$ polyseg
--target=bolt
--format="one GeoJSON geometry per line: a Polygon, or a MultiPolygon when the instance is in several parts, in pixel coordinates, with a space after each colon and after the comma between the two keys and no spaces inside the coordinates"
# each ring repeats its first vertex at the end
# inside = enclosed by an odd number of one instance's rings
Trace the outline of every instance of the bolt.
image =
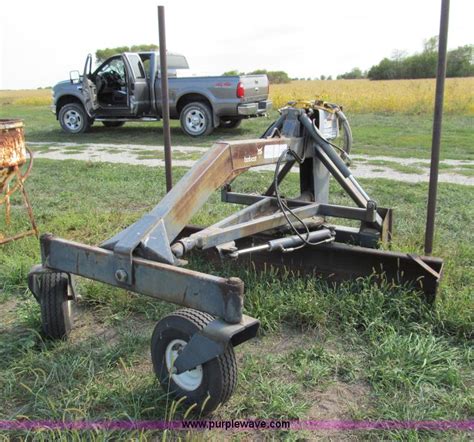
{"type": "Polygon", "coordinates": [[[377,203],[375,201],[371,200],[370,200],[368,201],[367,202],[367,209],[373,211],[375,211],[377,208],[377,203]]]}
{"type": "Polygon", "coordinates": [[[128,276],[127,272],[125,270],[121,269],[120,269],[115,272],[115,278],[120,282],[124,282],[127,280],[128,276]]]}

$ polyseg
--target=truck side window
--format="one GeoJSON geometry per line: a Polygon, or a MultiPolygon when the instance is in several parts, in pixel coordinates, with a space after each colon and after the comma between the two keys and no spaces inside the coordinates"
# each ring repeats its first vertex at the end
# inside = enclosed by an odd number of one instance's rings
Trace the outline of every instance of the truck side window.
{"type": "Polygon", "coordinates": [[[146,78],[144,68],[139,56],[136,54],[129,54],[128,56],[134,75],[136,79],[142,79],[146,78]]]}
{"type": "Polygon", "coordinates": [[[98,75],[102,75],[113,72],[118,73],[121,78],[122,81],[125,81],[126,77],[124,61],[120,58],[114,58],[104,65],[101,68],[97,73],[98,75]]]}

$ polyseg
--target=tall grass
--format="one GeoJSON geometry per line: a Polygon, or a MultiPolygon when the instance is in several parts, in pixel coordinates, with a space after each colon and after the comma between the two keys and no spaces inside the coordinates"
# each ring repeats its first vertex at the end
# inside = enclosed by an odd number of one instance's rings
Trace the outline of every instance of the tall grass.
{"type": "Polygon", "coordinates": [[[0,106],[11,105],[43,106],[52,104],[51,89],[38,89],[36,90],[0,90],[0,106]]]}

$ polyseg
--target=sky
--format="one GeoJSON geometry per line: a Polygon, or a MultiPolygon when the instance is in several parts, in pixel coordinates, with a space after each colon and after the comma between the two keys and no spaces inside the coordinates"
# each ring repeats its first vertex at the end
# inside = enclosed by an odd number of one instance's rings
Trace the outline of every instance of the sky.
{"type": "MultiPolygon", "coordinates": [[[[157,3],[165,6],[168,51],[186,54],[192,74],[219,75],[228,70],[250,71],[255,69],[284,70],[292,77],[315,77],[341,74],[356,66],[366,70],[397,49],[411,53],[422,50],[423,41],[439,32],[440,0],[300,0],[296,1],[240,0],[132,0],[81,0],[76,2],[55,0],[4,0],[0,7],[0,89],[15,89],[52,86],[58,81],[69,78],[69,70],[82,69],[86,55],[100,48],[158,42],[157,3]]],[[[448,48],[474,43],[474,0],[451,0],[448,48]]]]}

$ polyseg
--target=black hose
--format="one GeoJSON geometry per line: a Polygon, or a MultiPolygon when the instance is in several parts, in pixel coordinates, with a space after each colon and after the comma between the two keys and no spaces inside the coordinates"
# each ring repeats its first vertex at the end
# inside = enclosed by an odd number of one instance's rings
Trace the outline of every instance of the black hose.
{"type": "Polygon", "coordinates": [[[299,250],[307,245],[312,246],[320,245],[323,241],[319,240],[316,242],[309,241],[311,233],[306,223],[295,213],[291,209],[286,203],[281,196],[279,186],[279,174],[281,162],[288,154],[293,156],[298,163],[300,164],[305,160],[300,157],[292,150],[288,149],[281,154],[277,162],[274,174],[273,186],[277,200],[278,207],[283,214],[292,231],[298,236],[302,243],[301,245],[293,248],[292,250],[299,250]],[[289,217],[288,214],[295,218],[304,228],[306,231],[305,237],[300,233],[289,217]]]}
{"type": "Polygon", "coordinates": [[[286,115],[280,115],[280,117],[269,126],[265,131],[260,138],[266,138],[270,136],[273,136],[275,130],[276,130],[280,131],[286,118],[286,115]]]}
{"type": "Polygon", "coordinates": [[[351,128],[348,120],[344,113],[343,114],[342,110],[339,109],[335,111],[336,115],[341,122],[344,130],[344,152],[349,155],[352,147],[352,140],[353,140],[351,128]]]}

